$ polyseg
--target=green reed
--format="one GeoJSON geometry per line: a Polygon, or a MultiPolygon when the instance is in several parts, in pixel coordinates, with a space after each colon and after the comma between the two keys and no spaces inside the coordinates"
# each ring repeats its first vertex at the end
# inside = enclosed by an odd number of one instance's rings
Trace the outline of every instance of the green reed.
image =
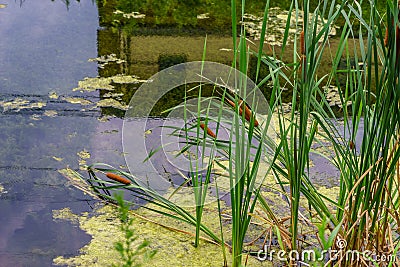
{"type": "MultiPolygon", "coordinates": [[[[394,253],[396,245],[400,241],[395,239],[393,230],[399,228],[399,171],[398,167],[400,152],[398,148],[399,136],[399,98],[400,94],[398,81],[399,75],[398,54],[399,48],[397,28],[399,24],[398,18],[399,10],[397,1],[387,1],[386,23],[382,20],[382,16],[376,9],[377,1],[371,1],[370,17],[369,21],[365,21],[361,12],[357,5],[348,5],[348,11],[345,15],[349,25],[344,29],[341,40],[341,46],[349,63],[352,56],[355,61],[363,64],[348,65],[345,72],[347,77],[345,85],[338,84],[344,115],[344,133],[339,132],[334,121],[320,116],[322,112],[313,114],[334,146],[336,157],[334,161],[340,172],[340,188],[336,218],[343,224],[341,236],[347,241],[348,248],[360,251],[370,250],[385,254],[394,253]],[[357,33],[352,31],[350,15],[360,20],[360,27],[357,33]],[[351,42],[356,43],[354,51],[350,51],[347,45],[351,42]],[[356,139],[356,135],[362,135],[361,141],[356,139]],[[347,38],[355,35],[359,38],[347,38]],[[385,35],[385,26],[388,30],[385,35]],[[347,106],[349,100],[351,105],[347,106]],[[367,34],[363,35],[366,30],[367,34]]],[[[330,76],[334,77],[339,71],[334,67],[330,76]]],[[[351,266],[351,262],[342,261],[343,266],[351,266]]],[[[337,54],[334,61],[338,62],[341,55],[337,54]]],[[[323,106],[318,106],[319,112],[323,106]]]]}

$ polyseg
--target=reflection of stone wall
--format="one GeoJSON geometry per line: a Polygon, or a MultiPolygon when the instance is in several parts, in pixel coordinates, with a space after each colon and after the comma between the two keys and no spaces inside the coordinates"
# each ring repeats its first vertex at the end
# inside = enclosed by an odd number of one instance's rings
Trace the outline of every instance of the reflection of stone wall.
{"type": "MultiPolygon", "coordinates": [[[[161,55],[186,55],[188,62],[202,60],[205,37],[173,36],[133,36],[130,38],[131,44],[131,57],[129,61],[130,63],[130,72],[144,78],[147,78],[159,71],[158,60],[161,55]]],[[[232,46],[232,37],[207,36],[206,53],[206,60],[213,61],[230,65],[233,59],[232,46]]]]}
{"type": "Polygon", "coordinates": [[[171,54],[173,55],[165,54],[161,54],[158,59],[158,61],[159,71],[173,66],[179,64],[187,62],[187,58],[186,54],[171,54]]]}

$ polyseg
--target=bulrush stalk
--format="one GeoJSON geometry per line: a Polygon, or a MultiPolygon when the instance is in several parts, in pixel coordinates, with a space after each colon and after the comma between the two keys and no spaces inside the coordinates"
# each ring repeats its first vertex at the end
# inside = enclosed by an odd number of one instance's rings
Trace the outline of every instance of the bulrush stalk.
{"type": "Polygon", "coordinates": [[[113,173],[107,173],[106,176],[111,179],[115,181],[119,182],[126,185],[130,185],[131,183],[131,181],[126,178],[125,178],[113,173]]]}

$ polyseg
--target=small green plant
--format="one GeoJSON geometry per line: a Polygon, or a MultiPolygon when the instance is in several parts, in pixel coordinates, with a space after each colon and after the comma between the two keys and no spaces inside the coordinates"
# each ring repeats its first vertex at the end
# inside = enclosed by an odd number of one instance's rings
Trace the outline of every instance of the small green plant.
{"type": "Polygon", "coordinates": [[[153,258],[156,253],[156,250],[150,250],[148,246],[149,246],[149,242],[145,240],[136,245],[135,244],[139,236],[134,233],[133,225],[134,219],[129,216],[130,210],[129,205],[125,202],[123,198],[123,194],[116,194],[115,199],[118,205],[118,215],[121,222],[120,229],[124,235],[124,240],[115,243],[115,248],[119,253],[122,261],[118,264],[112,264],[113,267],[137,267],[142,266],[142,262],[145,262],[153,258]]]}

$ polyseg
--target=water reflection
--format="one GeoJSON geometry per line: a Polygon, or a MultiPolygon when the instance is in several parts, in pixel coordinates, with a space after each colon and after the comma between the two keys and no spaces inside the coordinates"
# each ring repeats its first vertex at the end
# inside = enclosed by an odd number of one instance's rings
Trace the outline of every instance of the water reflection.
{"type": "Polygon", "coordinates": [[[0,237],[0,266],[50,266],[54,257],[61,254],[73,255],[91,238],[72,225],[55,222],[52,218],[52,210],[69,207],[77,211],[91,210],[88,204],[91,199],[68,186],[58,170],[68,165],[73,168],[78,169],[77,153],[85,147],[90,150],[90,137],[97,122],[94,111],[84,110],[62,99],[73,95],[72,89],[79,80],[86,76],[96,76],[96,66],[86,60],[96,55],[96,31],[98,27],[97,7],[90,1],[71,1],[67,9],[65,3],[58,1],[5,1],[5,7],[0,9],[0,87],[0,138],[0,183],[4,189],[0,196],[0,237]]]}

